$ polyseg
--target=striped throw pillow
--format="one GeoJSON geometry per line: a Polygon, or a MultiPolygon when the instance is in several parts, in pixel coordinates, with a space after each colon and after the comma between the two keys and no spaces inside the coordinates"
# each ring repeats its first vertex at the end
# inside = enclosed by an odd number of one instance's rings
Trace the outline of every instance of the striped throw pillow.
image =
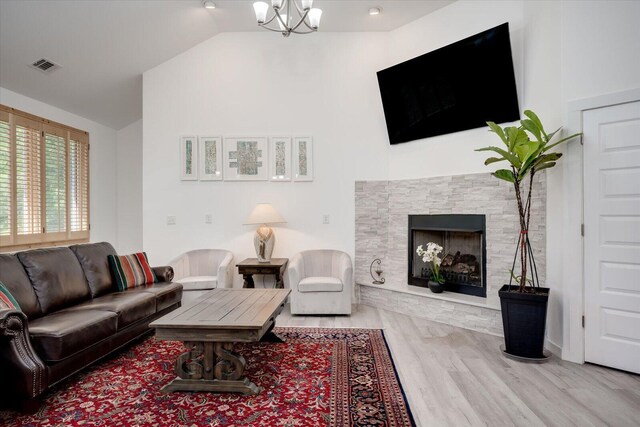
{"type": "Polygon", "coordinates": [[[112,255],[108,255],[108,261],[112,272],[116,280],[117,290],[124,291],[131,288],[152,284],[158,281],[156,276],[150,266],[145,252],[135,253],[136,254],[122,256],[112,255]]]}
{"type": "Polygon", "coordinates": [[[0,309],[10,309],[17,310],[21,311],[19,304],[6,287],[1,281],[0,283],[0,309]]]}

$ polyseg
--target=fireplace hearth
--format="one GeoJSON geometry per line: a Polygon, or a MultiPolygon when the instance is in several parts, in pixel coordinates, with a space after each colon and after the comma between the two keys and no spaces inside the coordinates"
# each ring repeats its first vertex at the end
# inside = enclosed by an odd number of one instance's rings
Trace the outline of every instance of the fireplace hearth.
{"type": "Polygon", "coordinates": [[[409,215],[408,240],[408,283],[413,286],[428,287],[428,282],[432,272],[430,265],[423,262],[421,257],[417,255],[416,250],[419,245],[425,246],[429,242],[434,242],[443,247],[441,270],[446,281],[444,285],[446,291],[478,296],[486,297],[486,222],[485,215],[449,214],[445,215],[409,215]]]}

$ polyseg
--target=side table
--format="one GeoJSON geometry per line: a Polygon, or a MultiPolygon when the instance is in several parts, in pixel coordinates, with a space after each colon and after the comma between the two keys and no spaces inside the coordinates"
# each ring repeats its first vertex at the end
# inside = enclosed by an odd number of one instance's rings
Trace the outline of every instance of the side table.
{"type": "Polygon", "coordinates": [[[237,264],[238,272],[243,276],[244,282],[244,288],[255,288],[253,277],[253,274],[273,274],[275,277],[275,288],[283,289],[284,287],[283,274],[289,259],[285,258],[272,258],[270,262],[258,262],[258,258],[248,258],[237,264]]]}

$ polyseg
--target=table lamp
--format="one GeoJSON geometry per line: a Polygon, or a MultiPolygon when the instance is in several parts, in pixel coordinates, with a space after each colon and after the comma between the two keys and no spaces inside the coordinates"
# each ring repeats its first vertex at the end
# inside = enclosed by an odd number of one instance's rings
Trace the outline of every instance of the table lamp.
{"type": "Polygon", "coordinates": [[[257,229],[254,238],[254,244],[258,261],[262,263],[266,263],[270,262],[275,242],[275,236],[273,231],[267,224],[286,223],[282,216],[276,211],[270,203],[259,203],[254,208],[244,223],[245,225],[262,224],[257,229]]]}

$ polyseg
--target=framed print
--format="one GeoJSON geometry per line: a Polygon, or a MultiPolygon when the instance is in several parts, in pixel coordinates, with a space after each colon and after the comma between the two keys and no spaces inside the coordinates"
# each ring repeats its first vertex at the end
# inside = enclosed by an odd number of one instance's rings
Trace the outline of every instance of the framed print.
{"type": "Polygon", "coordinates": [[[291,165],[291,137],[271,137],[269,140],[269,179],[272,181],[290,181],[292,176],[291,165]]]}
{"type": "Polygon", "coordinates": [[[293,176],[294,181],[313,181],[313,142],[312,137],[293,137],[293,165],[294,163],[293,171],[294,175],[293,176]]]}
{"type": "Polygon", "coordinates": [[[224,179],[228,181],[240,181],[267,180],[268,173],[267,168],[268,149],[266,137],[225,137],[223,143],[223,152],[224,150],[223,165],[224,179]]]}
{"type": "Polygon", "coordinates": [[[199,153],[199,168],[198,166],[199,178],[202,181],[213,181],[222,180],[222,137],[198,137],[199,153]]]}
{"type": "Polygon", "coordinates": [[[198,167],[197,160],[198,155],[197,146],[197,137],[187,136],[180,138],[180,154],[181,180],[198,180],[197,167],[198,167]]]}

